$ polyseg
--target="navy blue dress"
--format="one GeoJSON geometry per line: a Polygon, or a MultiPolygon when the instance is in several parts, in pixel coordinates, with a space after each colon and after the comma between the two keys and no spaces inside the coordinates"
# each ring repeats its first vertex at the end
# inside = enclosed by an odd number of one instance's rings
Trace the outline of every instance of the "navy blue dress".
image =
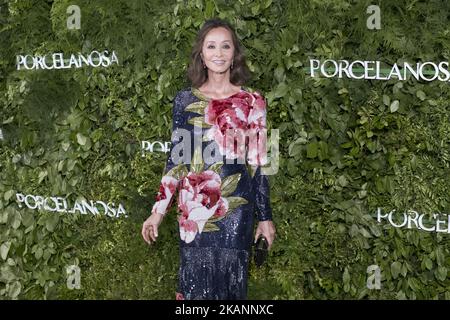
{"type": "MultiPolygon", "coordinates": [[[[200,201],[204,207],[200,208],[188,209],[179,203],[178,207],[186,211],[193,212],[198,209],[202,214],[214,209],[218,212],[205,225],[198,219],[197,223],[189,224],[187,214],[184,219],[180,214],[180,229],[183,224],[183,232],[180,231],[180,256],[179,279],[177,298],[190,300],[195,299],[246,299],[247,293],[248,266],[252,247],[255,218],[259,221],[272,220],[272,212],[270,204],[268,177],[261,174],[261,167],[257,167],[253,172],[249,170],[248,165],[240,163],[226,163],[224,155],[222,159],[223,165],[214,168],[217,175],[211,171],[207,171],[206,178],[198,180],[200,173],[192,176],[183,183],[180,178],[188,172],[192,171],[191,164],[186,164],[186,171],[176,170],[177,174],[173,174],[173,169],[177,166],[172,159],[172,150],[184,139],[172,140],[171,152],[168,157],[164,174],[168,174],[172,170],[172,177],[163,179],[153,210],[164,214],[170,206],[177,189],[182,196],[180,189],[184,188],[183,195],[197,196],[199,192],[193,190],[192,185],[202,186],[204,193],[200,201]],[[213,189],[219,180],[222,191],[222,196],[226,201],[217,201],[217,197],[212,200],[214,192],[210,192],[208,185],[213,189]],[[226,214],[217,214],[221,207],[229,210],[226,214]],[[224,180],[228,186],[235,184],[231,189],[224,187],[224,180]],[[228,192],[224,198],[226,188],[228,192]]],[[[194,88],[187,88],[177,92],[173,106],[173,131],[180,129],[188,130],[191,135],[191,147],[194,148],[194,125],[189,120],[200,116],[194,111],[187,111],[186,108],[200,102],[197,106],[205,106],[210,101],[194,88]]],[[[203,163],[200,172],[207,170],[214,165],[203,163]]],[[[203,149],[216,141],[204,141],[200,144],[203,149]]],[[[203,135],[208,128],[201,128],[200,131],[203,135]]],[[[184,203],[193,203],[183,199],[184,203]]],[[[247,92],[242,87],[241,92],[247,92]]]]}

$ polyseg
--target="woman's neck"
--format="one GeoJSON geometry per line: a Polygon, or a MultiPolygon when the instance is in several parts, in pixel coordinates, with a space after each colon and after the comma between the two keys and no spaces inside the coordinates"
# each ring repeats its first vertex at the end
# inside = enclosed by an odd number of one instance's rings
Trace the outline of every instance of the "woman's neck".
{"type": "Polygon", "coordinates": [[[229,70],[223,73],[215,73],[208,70],[208,78],[206,82],[202,86],[198,88],[200,91],[213,98],[227,97],[238,91],[241,87],[233,85],[230,81],[230,77],[229,70]]]}

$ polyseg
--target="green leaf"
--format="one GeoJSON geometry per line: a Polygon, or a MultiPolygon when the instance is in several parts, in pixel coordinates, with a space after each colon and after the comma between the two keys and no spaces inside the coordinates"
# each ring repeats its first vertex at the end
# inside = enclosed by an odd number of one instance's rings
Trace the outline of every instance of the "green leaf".
{"type": "Polygon", "coordinates": [[[346,88],[341,88],[338,92],[339,95],[346,94],[348,94],[348,89],[346,88]]]}
{"type": "Polygon", "coordinates": [[[4,264],[5,265],[1,266],[0,273],[0,281],[8,283],[17,278],[16,273],[15,275],[14,270],[13,268],[9,266],[4,264]]]}
{"type": "Polygon", "coordinates": [[[223,219],[233,212],[234,209],[241,205],[247,204],[248,202],[247,200],[241,197],[223,197],[228,204],[228,208],[226,212],[223,216],[217,217],[213,216],[207,221],[210,222],[215,222],[219,221],[223,219]]]}
{"type": "Polygon", "coordinates": [[[10,283],[8,295],[13,299],[17,298],[19,295],[21,291],[22,287],[20,282],[18,281],[14,281],[11,285],[10,283]]]}
{"type": "Polygon", "coordinates": [[[422,101],[424,101],[426,99],[426,95],[423,91],[419,90],[416,92],[416,96],[422,101]]]}
{"type": "Polygon", "coordinates": [[[253,178],[258,168],[258,166],[251,165],[247,163],[247,171],[248,171],[251,178],[253,178]]]}
{"type": "Polygon", "coordinates": [[[386,95],[383,95],[383,103],[387,106],[391,105],[390,104],[390,97],[386,95]]]}
{"type": "Polygon", "coordinates": [[[36,260],[40,260],[43,254],[43,250],[40,246],[39,248],[37,248],[34,254],[35,254],[35,256],[36,260]]]}
{"type": "Polygon", "coordinates": [[[47,175],[49,173],[45,170],[46,171],[42,171],[39,173],[38,180],[38,184],[40,184],[47,175]]]}
{"type": "Polygon", "coordinates": [[[316,142],[312,142],[307,145],[307,157],[310,158],[316,158],[318,153],[318,144],[316,142]]]}
{"type": "Polygon", "coordinates": [[[358,295],[357,299],[360,300],[362,299],[369,294],[369,289],[365,288],[363,290],[362,289],[358,295]]]}
{"type": "Polygon", "coordinates": [[[260,7],[259,3],[257,4],[256,4],[251,7],[251,11],[254,16],[257,16],[259,12],[260,7]]]}
{"type": "Polygon", "coordinates": [[[276,98],[285,97],[289,89],[288,85],[284,82],[280,83],[279,84],[276,88],[274,92],[274,97],[276,98]]]}
{"type": "Polygon", "coordinates": [[[204,163],[202,157],[202,149],[200,148],[196,148],[192,159],[191,168],[193,172],[199,173],[203,171],[204,163]]]}
{"type": "Polygon", "coordinates": [[[222,168],[223,164],[223,162],[217,162],[213,164],[206,170],[210,170],[218,174],[220,174],[220,172],[222,168]]]}
{"type": "Polygon", "coordinates": [[[81,144],[79,145],[83,146],[85,145],[87,141],[87,136],[86,138],[83,134],[79,133],[76,135],[78,144],[81,144]]]}
{"type": "Polygon", "coordinates": [[[21,212],[22,220],[22,224],[27,228],[32,225],[33,225],[34,221],[35,221],[34,216],[34,215],[26,211],[22,211],[24,212],[21,212]]]}
{"type": "Polygon", "coordinates": [[[394,279],[398,278],[399,275],[401,271],[401,268],[402,264],[400,262],[396,261],[391,264],[391,273],[394,279]]]}
{"type": "Polygon", "coordinates": [[[183,177],[187,176],[188,172],[188,171],[185,165],[183,164],[181,164],[174,167],[165,174],[179,180],[183,178],[183,177]]]}
{"type": "Polygon", "coordinates": [[[232,194],[236,189],[240,179],[241,175],[240,173],[236,173],[238,174],[231,175],[223,179],[221,187],[221,193],[222,197],[226,197],[232,194]]]}
{"type": "Polygon", "coordinates": [[[417,279],[409,277],[407,281],[410,288],[415,292],[419,292],[421,288],[419,281],[417,279]]]}
{"type": "Polygon", "coordinates": [[[10,251],[11,241],[9,241],[4,243],[0,246],[0,255],[3,260],[6,260],[8,255],[9,249],[10,251]]]}
{"type": "Polygon", "coordinates": [[[284,68],[281,66],[279,66],[275,69],[274,73],[275,79],[280,83],[284,81],[285,77],[284,72],[284,68]]]}
{"type": "Polygon", "coordinates": [[[438,280],[443,281],[447,278],[447,272],[448,274],[447,268],[443,266],[439,266],[435,271],[435,275],[438,280]]]}
{"type": "Polygon", "coordinates": [[[19,211],[15,210],[14,209],[14,214],[12,224],[13,229],[18,229],[20,227],[21,221],[21,215],[19,211]]]}
{"type": "Polygon", "coordinates": [[[228,204],[229,206],[227,212],[231,212],[239,206],[243,205],[248,203],[248,202],[245,198],[239,197],[227,197],[228,204]]]}
{"type": "Polygon", "coordinates": [[[405,300],[407,299],[405,293],[403,291],[399,291],[398,293],[397,291],[396,298],[398,300],[405,300]]]}
{"type": "Polygon", "coordinates": [[[348,185],[348,181],[345,176],[346,175],[341,175],[337,180],[337,181],[342,187],[346,187],[348,185]]]}
{"type": "Polygon", "coordinates": [[[220,231],[220,228],[218,227],[213,223],[207,222],[204,227],[202,232],[209,232],[216,231],[220,231]]]}
{"type": "Polygon", "coordinates": [[[214,14],[215,5],[213,1],[207,1],[206,4],[205,13],[205,17],[207,18],[211,18],[215,15],[214,14]]]}
{"type": "MultiPolygon", "coordinates": [[[[208,105],[209,104],[205,101],[200,101],[189,104],[185,109],[185,111],[192,112],[204,115],[205,113],[205,109],[208,105]]],[[[199,118],[201,117],[196,117],[199,118]]]]}
{"type": "Polygon", "coordinates": [[[204,117],[193,117],[188,120],[188,123],[201,128],[211,128],[212,126],[208,124],[204,121],[204,117]]]}
{"type": "Polygon", "coordinates": [[[2,211],[0,211],[0,224],[6,224],[8,220],[9,213],[11,209],[6,209],[2,211]]]}
{"type": "Polygon", "coordinates": [[[55,213],[48,216],[45,222],[46,222],[45,224],[46,228],[49,232],[53,232],[55,230],[57,223],[58,225],[59,219],[59,215],[55,213]]]}
{"type": "Polygon", "coordinates": [[[424,261],[425,267],[429,270],[430,270],[433,268],[433,264],[432,260],[429,257],[425,257],[424,261]]]}
{"type": "Polygon", "coordinates": [[[442,247],[437,247],[435,251],[437,262],[438,265],[444,265],[445,263],[445,255],[444,255],[442,247]]]}
{"type": "Polygon", "coordinates": [[[14,190],[8,190],[8,191],[4,193],[4,198],[7,202],[8,201],[14,196],[15,192],[14,190]]]}
{"type": "Polygon", "coordinates": [[[14,116],[12,116],[7,119],[8,120],[3,121],[3,124],[8,124],[13,122],[14,118],[14,116]]]}
{"type": "Polygon", "coordinates": [[[350,275],[347,267],[346,266],[343,275],[344,290],[345,292],[349,292],[350,288],[350,275]]]}
{"type": "Polygon", "coordinates": [[[394,100],[390,106],[390,112],[392,113],[396,112],[399,108],[399,102],[398,100],[394,100]]]}
{"type": "Polygon", "coordinates": [[[359,229],[360,233],[364,236],[362,237],[368,238],[372,238],[372,236],[364,227],[360,227],[359,229]]]}
{"type": "Polygon", "coordinates": [[[67,151],[69,149],[70,145],[70,143],[68,142],[63,142],[61,145],[64,151],[67,151]]]}
{"type": "MultiPolygon", "coordinates": [[[[69,159],[67,162],[67,169],[68,171],[72,171],[75,166],[77,162],[76,160],[69,159]]],[[[128,144],[127,147],[129,146],[128,144]]]]}

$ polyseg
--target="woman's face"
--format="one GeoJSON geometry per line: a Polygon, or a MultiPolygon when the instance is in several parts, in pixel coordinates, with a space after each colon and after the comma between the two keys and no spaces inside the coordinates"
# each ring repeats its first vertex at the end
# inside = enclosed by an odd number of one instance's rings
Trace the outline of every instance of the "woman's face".
{"type": "Polygon", "coordinates": [[[202,50],[202,58],[207,68],[213,72],[222,73],[226,71],[230,68],[234,55],[234,47],[231,34],[228,30],[222,27],[218,27],[210,30],[207,34],[204,40],[202,50]]]}

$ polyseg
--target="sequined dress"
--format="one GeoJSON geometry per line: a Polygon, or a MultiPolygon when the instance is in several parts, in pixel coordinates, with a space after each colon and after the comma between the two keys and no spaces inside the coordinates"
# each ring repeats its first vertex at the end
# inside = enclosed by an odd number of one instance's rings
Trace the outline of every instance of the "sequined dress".
{"type": "MultiPolygon", "coordinates": [[[[171,153],[181,143],[189,144],[189,140],[172,138],[172,144],[157,197],[152,212],[167,213],[178,191],[178,205],[180,233],[180,261],[177,299],[191,300],[196,299],[222,300],[227,299],[247,299],[248,268],[253,240],[254,226],[257,221],[272,220],[272,212],[270,204],[268,176],[261,174],[261,166],[254,166],[252,171],[246,163],[231,163],[225,155],[221,155],[221,161],[210,164],[194,161],[188,164],[175,163],[171,153]]],[[[173,131],[184,129],[189,132],[191,149],[195,150],[194,140],[209,130],[210,126],[194,129],[194,120],[205,118],[203,110],[212,101],[202,95],[198,89],[189,87],[178,92],[173,102],[173,131]]],[[[217,143],[213,138],[210,142],[205,139],[199,144],[203,150],[212,143],[217,143]]],[[[246,88],[241,88],[242,96],[249,93],[246,88]]],[[[264,121],[265,125],[265,106],[263,107],[264,121]]],[[[216,151],[212,153],[217,157],[216,151]]],[[[184,150],[179,154],[183,155],[184,150]]]]}

